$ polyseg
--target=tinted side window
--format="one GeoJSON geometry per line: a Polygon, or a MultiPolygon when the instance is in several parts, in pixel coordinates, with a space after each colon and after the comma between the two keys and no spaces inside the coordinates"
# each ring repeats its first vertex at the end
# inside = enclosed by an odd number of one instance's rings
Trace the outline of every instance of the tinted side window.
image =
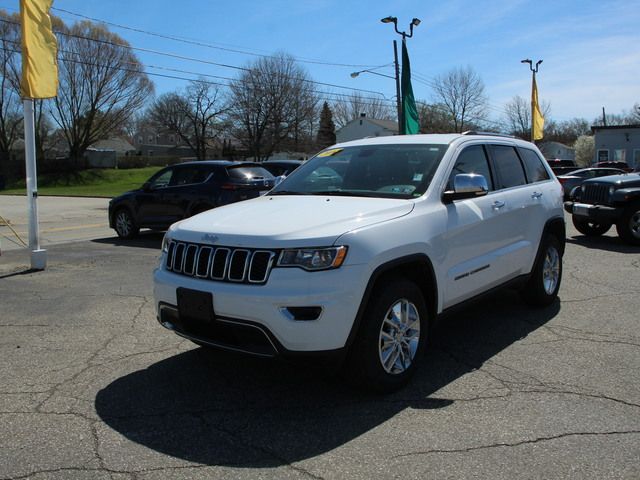
{"type": "Polygon", "coordinates": [[[185,167],[176,169],[175,173],[171,181],[171,185],[175,186],[193,184],[202,182],[207,178],[208,174],[208,170],[205,169],[198,166],[193,166],[189,167],[185,167]]]}
{"type": "Polygon", "coordinates": [[[527,176],[530,183],[538,182],[551,179],[539,156],[532,150],[520,148],[518,150],[524,163],[527,176]]]}
{"type": "Polygon", "coordinates": [[[489,191],[493,191],[493,183],[489,166],[484,149],[481,145],[476,145],[465,148],[460,154],[456,160],[447,185],[447,190],[453,190],[453,179],[457,174],[474,173],[483,175],[487,181],[489,187],[489,191]]]}
{"type": "Polygon", "coordinates": [[[239,166],[237,167],[231,167],[227,168],[227,170],[229,177],[235,180],[250,180],[256,178],[266,178],[268,179],[273,178],[272,174],[265,169],[261,167],[257,166],[239,166]]]}
{"type": "Polygon", "coordinates": [[[514,148],[509,146],[495,145],[491,147],[494,164],[498,174],[498,188],[503,189],[526,184],[526,177],[520,160],[514,148]]]}
{"type": "Polygon", "coordinates": [[[166,187],[171,182],[174,171],[172,168],[165,170],[160,172],[150,179],[149,184],[151,189],[166,187]]]}

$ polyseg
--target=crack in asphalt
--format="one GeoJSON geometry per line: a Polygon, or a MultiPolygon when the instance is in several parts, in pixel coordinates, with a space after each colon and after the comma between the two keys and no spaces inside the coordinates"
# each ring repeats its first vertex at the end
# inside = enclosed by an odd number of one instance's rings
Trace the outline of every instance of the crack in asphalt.
{"type": "Polygon", "coordinates": [[[460,453],[468,453],[473,451],[496,448],[509,448],[546,442],[569,437],[598,436],[631,435],[640,434],[640,430],[631,430],[627,431],[588,432],[569,432],[551,436],[542,437],[538,437],[534,439],[528,439],[517,442],[510,443],[506,442],[500,442],[491,444],[468,447],[456,449],[438,449],[410,452],[390,457],[393,459],[424,455],[437,454],[460,453]]]}

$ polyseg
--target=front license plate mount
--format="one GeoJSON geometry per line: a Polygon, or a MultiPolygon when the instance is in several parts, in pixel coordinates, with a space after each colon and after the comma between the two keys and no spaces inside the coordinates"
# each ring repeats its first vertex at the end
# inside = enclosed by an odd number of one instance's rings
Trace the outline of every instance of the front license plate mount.
{"type": "Polygon", "coordinates": [[[213,296],[211,293],[179,287],[176,292],[177,296],[177,304],[179,316],[181,321],[185,322],[212,323],[215,319],[215,313],[213,307],[213,296]]]}

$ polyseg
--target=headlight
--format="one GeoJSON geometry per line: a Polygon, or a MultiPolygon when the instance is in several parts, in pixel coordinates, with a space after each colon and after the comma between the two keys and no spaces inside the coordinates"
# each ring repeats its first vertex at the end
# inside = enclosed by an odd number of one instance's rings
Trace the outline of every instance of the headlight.
{"type": "Polygon", "coordinates": [[[330,269],[339,267],[343,264],[347,251],[347,246],[338,246],[340,247],[297,249],[289,249],[282,251],[278,262],[278,266],[283,267],[299,267],[311,271],[330,269]]]}
{"type": "Polygon", "coordinates": [[[162,248],[161,246],[162,253],[168,253],[168,249],[169,245],[171,239],[169,238],[167,234],[165,234],[162,241],[162,248]]]}

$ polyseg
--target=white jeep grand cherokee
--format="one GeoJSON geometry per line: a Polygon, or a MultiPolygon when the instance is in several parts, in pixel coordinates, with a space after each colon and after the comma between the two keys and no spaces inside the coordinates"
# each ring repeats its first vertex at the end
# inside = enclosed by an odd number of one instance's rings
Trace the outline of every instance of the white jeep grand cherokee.
{"type": "Polygon", "coordinates": [[[334,145],[305,163],[265,196],[211,210],[174,224],[165,236],[159,267],[154,271],[156,312],[161,325],[196,343],[265,356],[296,354],[336,354],[354,381],[373,389],[389,392],[404,385],[415,370],[434,322],[444,311],[494,289],[518,281],[524,298],[534,305],[547,305],[556,299],[561,280],[565,233],[561,187],[535,145],[505,136],[471,133],[461,134],[379,137],[334,145]]]}

